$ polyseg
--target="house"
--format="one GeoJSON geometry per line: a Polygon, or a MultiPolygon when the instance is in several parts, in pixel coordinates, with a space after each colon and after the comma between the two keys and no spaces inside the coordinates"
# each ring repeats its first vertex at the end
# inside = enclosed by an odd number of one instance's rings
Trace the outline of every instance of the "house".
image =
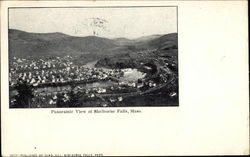
{"type": "Polygon", "coordinates": [[[49,101],[50,106],[51,105],[53,104],[53,100],[51,98],[49,101]]]}
{"type": "Polygon", "coordinates": [[[123,97],[118,97],[118,101],[123,101],[123,97]]]}
{"type": "Polygon", "coordinates": [[[97,91],[97,93],[106,93],[106,89],[104,88],[99,88],[97,91]]]}
{"type": "Polygon", "coordinates": [[[151,87],[156,86],[156,82],[155,84],[151,79],[148,83],[149,87],[151,87]]]}
{"type": "Polygon", "coordinates": [[[178,94],[175,92],[171,92],[169,95],[169,96],[174,97],[178,94]]]}
{"type": "Polygon", "coordinates": [[[110,102],[116,102],[118,100],[114,98],[109,98],[110,102]]]}
{"type": "Polygon", "coordinates": [[[128,83],[128,86],[132,87],[136,87],[136,83],[132,82],[134,83],[128,83]]]}
{"type": "Polygon", "coordinates": [[[57,97],[58,96],[54,95],[53,99],[57,99],[57,97]]]}
{"type": "Polygon", "coordinates": [[[137,84],[137,88],[142,88],[144,85],[144,83],[142,82],[137,84]]]}

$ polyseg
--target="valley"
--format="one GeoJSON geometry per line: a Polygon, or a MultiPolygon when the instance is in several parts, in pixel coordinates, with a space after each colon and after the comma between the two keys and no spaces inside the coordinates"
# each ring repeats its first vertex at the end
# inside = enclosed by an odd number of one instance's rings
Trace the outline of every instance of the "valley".
{"type": "Polygon", "coordinates": [[[94,36],[82,37],[74,37],[59,33],[42,34],[25,32],[17,30],[9,30],[9,41],[10,53],[9,51],[10,69],[9,79],[10,87],[10,107],[17,108],[27,107],[32,108],[75,107],[113,107],[136,106],[178,106],[178,41],[176,33],[161,35],[154,35],[131,40],[126,38],[112,39],[108,39],[94,36]],[[21,99],[22,92],[26,92],[25,99],[21,99]]]}

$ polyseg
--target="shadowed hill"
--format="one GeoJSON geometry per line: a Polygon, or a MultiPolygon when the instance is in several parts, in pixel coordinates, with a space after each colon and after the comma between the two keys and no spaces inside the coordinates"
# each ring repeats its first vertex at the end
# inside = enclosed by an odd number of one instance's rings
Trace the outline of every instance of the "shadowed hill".
{"type": "Polygon", "coordinates": [[[150,41],[149,41],[148,45],[153,47],[163,49],[169,47],[169,48],[173,46],[177,46],[178,48],[178,41],[177,43],[178,38],[177,37],[177,33],[172,33],[170,34],[164,35],[158,38],[154,39],[150,41]]]}
{"type": "Polygon", "coordinates": [[[174,57],[178,56],[178,40],[177,33],[171,33],[173,34],[168,34],[160,37],[160,38],[155,39],[149,42],[149,46],[150,45],[154,47],[157,48],[157,53],[162,56],[176,56],[174,57]]]}

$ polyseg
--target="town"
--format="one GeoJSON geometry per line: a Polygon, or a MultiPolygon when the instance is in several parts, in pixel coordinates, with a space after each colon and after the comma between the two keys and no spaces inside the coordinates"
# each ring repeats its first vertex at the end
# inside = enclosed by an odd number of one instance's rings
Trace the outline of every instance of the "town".
{"type": "MultiPolygon", "coordinates": [[[[42,58],[38,58],[28,57],[24,58],[14,57],[10,58],[11,61],[9,75],[10,99],[10,106],[15,108],[18,101],[18,85],[25,84],[32,90],[32,94],[28,102],[26,107],[33,108],[42,107],[40,108],[55,107],[108,107],[117,106],[117,104],[121,104],[126,97],[149,93],[149,91],[162,85],[159,81],[165,83],[169,81],[171,72],[169,68],[167,68],[168,63],[164,63],[165,68],[159,68],[155,75],[148,75],[145,70],[149,70],[152,68],[148,65],[143,66],[144,70],[128,68],[122,69],[117,68],[113,69],[107,68],[98,68],[94,66],[82,65],[75,64],[75,56],[68,55],[63,57],[56,57],[50,56],[42,58]]],[[[168,94],[172,97],[176,96],[175,92],[168,94]]],[[[145,53],[141,52],[137,54],[143,55],[145,53]]]]}

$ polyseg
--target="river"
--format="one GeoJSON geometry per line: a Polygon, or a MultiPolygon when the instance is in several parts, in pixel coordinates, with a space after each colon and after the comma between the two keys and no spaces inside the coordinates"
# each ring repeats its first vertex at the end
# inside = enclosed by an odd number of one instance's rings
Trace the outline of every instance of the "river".
{"type": "MultiPolygon", "coordinates": [[[[143,78],[145,75],[146,74],[139,71],[140,70],[134,69],[129,68],[127,69],[123,69],[124,75],[121,77],[119,79],[120,82],[137,82],[137,80],[143,78]]],[[[96,82],[86,84],[82,84],[76,85],[82,89],[101,88],[109,87],[110,86],[114,86],[118,83],[113,81],[109,80],[108,81],[104,81],[96,82]]],[[[71,86],[70,85],[66,85],[64,86],[50,87],[46,87],[36,88],[35,91],[39,93],[51,93],[61,91],[67,91],[71,90],[71,86]]],[[[94,68],[97,61],[93,61],[86,64],[83,66],[90,68],[94,68]]],[[[11,97],[17,94],[17,92],[16,90],[12,90],[11,92],[10,90],[10,97],[11,97]]],[[[102,68],[108,71],[113,69],[102,68]]]]}

